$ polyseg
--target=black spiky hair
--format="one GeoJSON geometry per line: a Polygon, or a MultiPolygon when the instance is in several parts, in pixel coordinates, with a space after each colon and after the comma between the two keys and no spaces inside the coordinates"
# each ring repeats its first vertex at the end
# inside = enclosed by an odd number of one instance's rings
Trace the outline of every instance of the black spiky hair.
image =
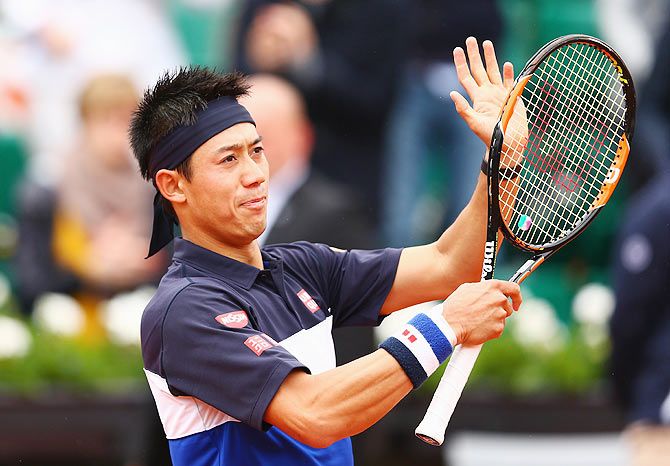
{"type": "MultiPolygon", "coordinates": [[[[129,131],[131,146],[139,165],[142,176],[146,179],[150,179],[149,166],[151,152],[160,140],[177,127],[195,123],[197,113],[206,107],[207,103],[224,96],[238,98],[248,93],[249,86],[241,73],[222,73],[205,67],[193,66],[165,72],[153,87],[146,90],[131,122],[129,131]]],[[[187,165],[189,158],[177,170],[188,172],[187,165]]]]}

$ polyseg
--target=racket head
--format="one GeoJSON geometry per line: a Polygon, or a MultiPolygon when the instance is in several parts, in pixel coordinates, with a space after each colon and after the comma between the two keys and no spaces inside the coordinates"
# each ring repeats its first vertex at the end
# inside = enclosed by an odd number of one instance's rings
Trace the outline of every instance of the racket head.
{"type": "Polygon", "coordinates": [[[583,231],[608,201],[626,164],[634,127],[635,93],[632,77],[620,56],[603,41],[586,35],[570,35],[555,39],[544,46],[530,59],[517,78],[504,106],[492,137],[489,161],[489,197],[492,213],[504,236],[518,248],[535,253],[558,249],[583,231]]]}

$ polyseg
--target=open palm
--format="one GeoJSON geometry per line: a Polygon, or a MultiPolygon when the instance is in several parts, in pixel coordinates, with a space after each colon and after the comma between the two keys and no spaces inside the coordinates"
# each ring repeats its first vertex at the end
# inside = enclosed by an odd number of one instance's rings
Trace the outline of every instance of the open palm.
{"type": "Polygon", "coordinates": [[[470,37],[466,40],[467,58],[464,50],[458,46],[453,53],[454,61],[459,81],[465,90],[472,103],[471,106],[466,98],[456,91],[452,91],[450,95],[455,105],[457,111],[472,131],[488,146],[490,142],[493,130],[498,120],[501,109],[514,82],[514,73],[512,64],[508,62],[504,63],[502,76],[497,62],[494,47],[491,41],[484,41],[483,45],[485,65],[481,58],[477,41],[474,37],[470,37]]]}

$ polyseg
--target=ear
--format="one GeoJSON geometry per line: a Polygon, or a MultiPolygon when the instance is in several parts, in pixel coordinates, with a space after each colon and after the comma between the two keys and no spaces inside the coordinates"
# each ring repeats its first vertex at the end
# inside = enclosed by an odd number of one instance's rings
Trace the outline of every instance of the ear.
{"type": "Polygon", "coordinates": [[[156,185],[162,196],[169,201],[175,204],[178,204],[186,202],[186,196],[184,191],[182,188],[182,184],[184,180],[182,175],[175,170],[160,169],[155,176],[156,185]]]}

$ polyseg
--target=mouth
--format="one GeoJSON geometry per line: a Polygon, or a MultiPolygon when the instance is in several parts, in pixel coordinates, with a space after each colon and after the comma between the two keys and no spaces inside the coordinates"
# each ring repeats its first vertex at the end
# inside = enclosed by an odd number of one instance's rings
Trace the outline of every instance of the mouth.
{"type": "Polygon", "coordinates": [[[254,210],[260,210],[266,206],[267,200],[267,196],[259,196],[261,197],[256,197],[248,200],[240,204],[242,208],[243,207],[248,208],[254,210]]]}

